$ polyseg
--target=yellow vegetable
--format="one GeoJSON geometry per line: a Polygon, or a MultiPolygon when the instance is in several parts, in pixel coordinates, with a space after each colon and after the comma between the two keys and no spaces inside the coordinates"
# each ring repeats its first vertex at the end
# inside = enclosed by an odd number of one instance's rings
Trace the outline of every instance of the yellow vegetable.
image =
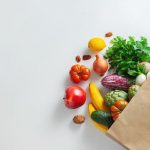
{"type": "MultiPolygon", "coordinates": [[[[101,124],[94,121],[93,121],[95,126],[102,131],[105,132],[108,130],[108,127],[105,126],[101,124]]],[[[88,106],[88,111],[91,118],[91,116],[92,112],[96,110],[92,104],[90,103],[88,106]]]]}
{"type": "Polygon", "coordinates": [[[93,51],[94,52],[98,52],[102,50],[106,47],[106,43],[105,43],[104,39],[96,37],[94,38],[92,38],[88,43],[88,45],[89,49],[93,51]]]}
{"type": "Polygon", "coordinates": [[[106,106],[103,98],[102,95],[101,95],[99,90],[94,82],[91,82],[89,85],[89,91],[91,99],[93,106],[97,109],[95,110],[100,110],[109,111],[109,108],[106,106]]]}

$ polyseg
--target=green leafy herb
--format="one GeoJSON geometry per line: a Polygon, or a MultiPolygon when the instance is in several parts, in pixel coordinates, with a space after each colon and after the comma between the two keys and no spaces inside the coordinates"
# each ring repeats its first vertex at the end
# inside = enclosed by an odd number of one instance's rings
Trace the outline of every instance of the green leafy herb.
{"type": "Polygon", "coordinates": [[[115,69],[117,74],[123,76],[129,77],[131,80],[135,78],[138,75],[142,73],[146,74],[145,67],[142,65],[138,63],[143,62],[150,62],[150,48],[148,45],[147,39],[145,37],[141,37],[140,40],[135,40],[135,38],[134,37],[130,37],[127,39],[125,39],[119,36],[116,36],[111,42],[112,46],[107,49],[105,57],[106,58],[108,59],[111,66],[111,68],[113,68],[115,69]]]}

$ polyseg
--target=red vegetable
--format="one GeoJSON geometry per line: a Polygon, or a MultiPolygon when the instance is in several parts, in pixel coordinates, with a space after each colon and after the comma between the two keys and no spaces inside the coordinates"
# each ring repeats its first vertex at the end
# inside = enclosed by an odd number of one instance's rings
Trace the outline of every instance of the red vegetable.
{"type": "Polygon", "coordinates": [[[101,82],[103,86],[109,89],[126,90],[128,90],[128,89],[130,85],[128,83],[128,79],[117,75],[109,75],[105,77],[104,77],[101,82]]]}
{"type": "Polygon", "coordinates": [[[90,68],[89,70],[86,66],[77,64],[75,66],[74,64],[71,68],[70,73],[71,80],[75,83],[79,83],[82,79],[83,80],[85,81],[89,79],[91,73],[90,72],[90,68]]]}
{"type": "Polygon", "coordinates": [[[85,103],[86,99],[86,93],[81,87],[77,86],[71,86],[67,88],[66,91],[66,97],[64,98],[65,106],[71,109],[73,109],[77,108],[81,106],[85,103]]]}
{"type": "Polygon", "coordinates": [[[93,64],[93,69],[98,75],[103,76],[108,69],[108,63],[104,58],[97,55],[96,54],[96,59],[93,64]]]}

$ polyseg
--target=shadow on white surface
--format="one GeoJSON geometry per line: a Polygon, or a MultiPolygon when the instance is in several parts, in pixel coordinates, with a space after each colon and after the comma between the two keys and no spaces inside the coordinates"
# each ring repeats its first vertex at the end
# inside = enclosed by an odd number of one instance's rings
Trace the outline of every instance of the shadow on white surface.
{"type": "Polygon", "coordinates": [[[92,74],[90,78],[90,80],[97,83],[97,82],[101,83],[99,81],[101,77],[102,76],[100,76],[93,71],[93,69],[91,69],[91,74],[92,74]]]}
{"type": "Polygon", "coordinates": [[[75,132],[75,131],[79,130],[82,126],[83,125],[77,124],[76,124],[71,120],[69,124],[69,130],[71,130],[75,132]]]}
{"type": "Polygon", "coordinates": [[[53,121],[52,121],[55,126],[62,126],[60,125],[65,124],[65,120],[67,123],[69,119],[70,120],[71,115],[72,117],[72,113],[76,113],[80,110],[76,109],[72,112],[70,111],[73,111],[65,107],[63,100],[62,98],[62,102],[60,99],[60,101],[56,106],[53,113],[53,119],[52,117],[53,121]]]}
{"type": "MultiPolygon", "coordinates": [[[[70,81],[70,76],[69,75],[65,77],[67,78],[64,79],[64,87],[66,87],[66,89],[69,85],[70,86],[74,84],[70,81]]],[[[69,72],[69,71],[68,70],[68,72],[69,72]]],[[[65,94],[65,93],[64,92],[64,94],[65,94]]]]}
{"type": "Polygon", "coordinates": [[[118,145],[115,141],[114,143],[109,141],[111,141],[111,139],[105,135],[106,134],[102,132],[94,126],[94,125],[90,120],[90,118],[88,118],[88,120],[85,126],[84,127],[84,131],[83,129],[82,136],[81,145],[86,143],[87,146],[89,150],[99,150],[97,149],[106,150],[110,150],[111,145],[113,145],[111,149],[112,150],[124,150],[120,145],[120,149],[118,149],[119,146],[118,145]]]}

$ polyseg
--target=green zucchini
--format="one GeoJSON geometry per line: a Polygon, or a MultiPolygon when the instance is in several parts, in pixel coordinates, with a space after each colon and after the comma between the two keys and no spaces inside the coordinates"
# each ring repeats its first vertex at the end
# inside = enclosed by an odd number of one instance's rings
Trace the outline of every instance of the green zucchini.
{"type": "Polygon", "coordinates": [[[112,125],[113,121],[111,114],[109,112],[101,111],[103,110],[100,110],[92,112],[91,117],[93,120],[106,126],[109,127],[112,125]]]}

